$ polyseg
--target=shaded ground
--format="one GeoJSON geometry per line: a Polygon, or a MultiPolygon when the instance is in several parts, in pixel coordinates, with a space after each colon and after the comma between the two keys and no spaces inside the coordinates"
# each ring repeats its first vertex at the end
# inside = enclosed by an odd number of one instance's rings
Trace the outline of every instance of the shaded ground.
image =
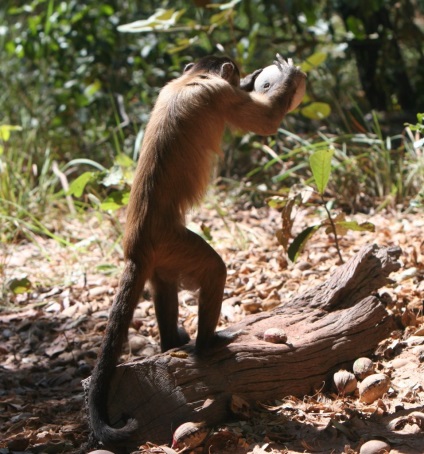
{"type": "MultiPolygon", "coordinates": [[[[80,222],[58,220],[57,230],[79,240],[66,248],[51,240],[39,239],[39,245],[25,244],[3,247],[4,299],[0,319],[0,452],[71,452],[83,449],[89,435],[83,407],[81,380],[89,375],[94,363],[122,265],[119,238],[114,245],[110,240],[118,235],[107,221],[94,217],[80,222]],[[6,285],[18,285],[25,275],[32,286],[28,291],[12,297],[6,285]]],[[[376,233],[348,233],[341,241],[342,254],[347,259],[366,243],[375,242],[383,246],[398,245],[403,249],[402,261],[405,267],[394,276],[394,284],[385,290],[389,309],[397,315],[399,328],[378,350],[373,360],[377,370],[390,376],[392,385],[387,395],[370,405],[359,403],[357,397],[342,398],[330,393],[321,393],[300,399],[289,396],[275,396],[281,400],[253,411],[248,420],[235,422],[220,428],[214,445],[209,444],[204,452],[285,452],[289,453],[312,452],[356,453],[364,440],[381,437],[390,443],[393,453],[424,453],[424,327],[423,312],[424,278],[424,243],[422,239],[424,220],[422,215],[388,213],[369,217],[355,216],[358,221],[370,220],[376,224],[376,233]]],[[[275,232],[280,226],[280,216],[275,210],[228,207],[228,214],[218,216],[215,210],[204,207],[192,216],[192,225],[210,230],[214,246],[228,264],[228,279],[222,313],[222,327],[232,323],[249,313],[271,309],[308,287],[326,279],[331,269],[338,264],[332,240],[323,233],[314,238],[294,265],[287,262],[284,252],[275,239],[275,232]]],[[[122,359],[158,353],[158,338],[152,305],[148,299],[139,304],[129,336],[130,354],[128,350],[122,359]]],[[[181,317],[187,330],[195,335],[197,305],[192,293],[181,292],[181,317]]],[[[300,228],[313,223],[313,215],[301,211],[295,221],[300,228]]],[[[225,203],[220,208],[225,213],[225,203]]]]}

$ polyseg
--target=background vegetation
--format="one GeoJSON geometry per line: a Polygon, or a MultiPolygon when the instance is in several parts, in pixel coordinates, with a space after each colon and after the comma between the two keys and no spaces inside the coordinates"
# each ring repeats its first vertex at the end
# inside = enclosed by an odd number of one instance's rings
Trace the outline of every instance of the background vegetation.
{"type": "Polygon", "coordinates": [[[422,132],[424,101],[424,4],[418,0],[244,1],[235,0],[224,4],[201,1],[105,1],[3,0],[0,7],[1,82],[3,89],[0,93],[0,234],[2,242],[18,241],[35,233],[60,238],[50,221],[59,215],[83,213],[89,207],[107,213],[125,203],[145,124],[160,87],[179,74],[185,64],[203,55],[224,53],[236,59],[245,73],[270,64],[276,52],[291,58],[308,73],[308,94],[302,106],[286,120],[277,137],[263,139],[250,135],[228,133],[224,142],[225,157],[218,170],[227,183],[237,181],[237,190],[248,188],[250,198],[263,204],[266,195],[285,192],[294,184],[307,184],[311,178],[308,160],[313,151],[332,148],[333,152],[333,172],[326,191],[334,195],[339,206],[350,211],[365,210],[388,205],[402,209],[422,208],[424,165],[422,132]],[[405,127],[406,121],[417,126],[405,127]]]}

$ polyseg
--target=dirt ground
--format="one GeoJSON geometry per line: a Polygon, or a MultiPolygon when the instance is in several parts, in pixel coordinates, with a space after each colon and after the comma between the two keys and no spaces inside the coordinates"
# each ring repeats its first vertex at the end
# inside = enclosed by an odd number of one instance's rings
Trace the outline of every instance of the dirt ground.
{"type": "MultiPolygon", "coordinates": [[[[4,299],[1,303],[0,322],[0,454],[18,453],[90,452],[86,444],[89,437],[81,380],[89,376],[94,364],[122,266],[122,252],[114,223],[94,215],[77,221],[57,218],[55,229],[73,240],[66,248],[53,240],[39,237],[36,242],[0,246],[4,299]],[[21,294],[14,294],[9,290],[20,286],[24,287],[21,294]]],[[[388,212],[368,216],[356,214],[353,218],[359,222],[368,221],[375,223],[376,232],[349,232],[341,240],[342,255],[346,260],[367,243],[376,243],[382,246],[398,245],[402,248],[402,269],[392,276],[393,284],[381,290],[387,297],[389,311],[394,314],[399,328],[370,355],[376,372],[389,376],[390,386],[385,394],[369,405],[359,401],[357,392],[346,397],[330,391],[317,393],[312,396],[276,396],[276,401],[253,410],[251,418],[212,428],[210,439],[193,452],[238,453],[372,453],[381,451],[359,449],[368,440],[384,441],[394,453],[424,453],[424,323],[423,312],[424,290],[424,218],[422,214],[388,212]]],[[[222,310],[222,327],[230,325],[248,314],[273,308],[309,287],[325,280],[338,263],[333,239],[323,232],[316,235],[306,247],[295,264],[289,262],[274,236],[282,221],[277,210],[249,206],[235,207],[219,200],[219,211],[214,208],[217,202],[211,199],[189,217],[189,226],[211,234],[213,247],[223,256],[228,268],[228,278],[222,310]]],[[[147,297],[139,304],[129,335],[129,345],[122,360],[158,354],[158,337],[152,304],[147,297]]],[[[180,316],[188,332],[194,335],[196,328],[196,300],[190,292],[182,291],[180,316]]],[[[295,220],[298,229],[315,223],[316,214],[302,210],[295,220]]],[[[152,445],[146,445],[140,452],[166,452],[152,445]]]]}

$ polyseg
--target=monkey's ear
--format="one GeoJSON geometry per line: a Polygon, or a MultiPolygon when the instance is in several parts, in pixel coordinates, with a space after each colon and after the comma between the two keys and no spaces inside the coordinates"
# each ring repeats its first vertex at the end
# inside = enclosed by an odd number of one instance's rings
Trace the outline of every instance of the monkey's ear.
{"type": "Polygon", "coordinates": [[[183,71],[184,73],[190,70],[194,65],[194,63],[192,62],[190,63],[189,63],[185,66],[183,71]]]}
{"type": "Polygon", "coordinates": [[[232,82],[234,78],[234,74],[236,70],[235,65],[231,62],[225,62],[221,67],[220,73],[220,77],[221,77],[230,83],[232,82]]]}

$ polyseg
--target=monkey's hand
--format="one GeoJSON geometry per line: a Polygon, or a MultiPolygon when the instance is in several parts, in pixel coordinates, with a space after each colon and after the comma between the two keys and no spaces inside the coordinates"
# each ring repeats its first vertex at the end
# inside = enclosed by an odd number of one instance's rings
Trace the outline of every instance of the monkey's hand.
{"type": "MultiPolygon", "coordinates": [[[[288,67],[294,66],[293,64],[293,60],[290,58],[287,59],[287,62],[278,52],[276,55],[276,60],[273,61],[274,65],[276,65],[282,73],[287,72],[288,67]]],[[[297,66],[296,67],[297,69],[301,69],[297,66]]]]}
{"type": "Polygon", "coordinates": [[[255,88],[255,83],[256,79],[258,76],[263,70],[263,68],[262,68],[255,70],[253,73],[249,74],[242,79],[241,78],[240,85],[240,89],[244,90],[249,92],[254,90],[255,88]]]}

